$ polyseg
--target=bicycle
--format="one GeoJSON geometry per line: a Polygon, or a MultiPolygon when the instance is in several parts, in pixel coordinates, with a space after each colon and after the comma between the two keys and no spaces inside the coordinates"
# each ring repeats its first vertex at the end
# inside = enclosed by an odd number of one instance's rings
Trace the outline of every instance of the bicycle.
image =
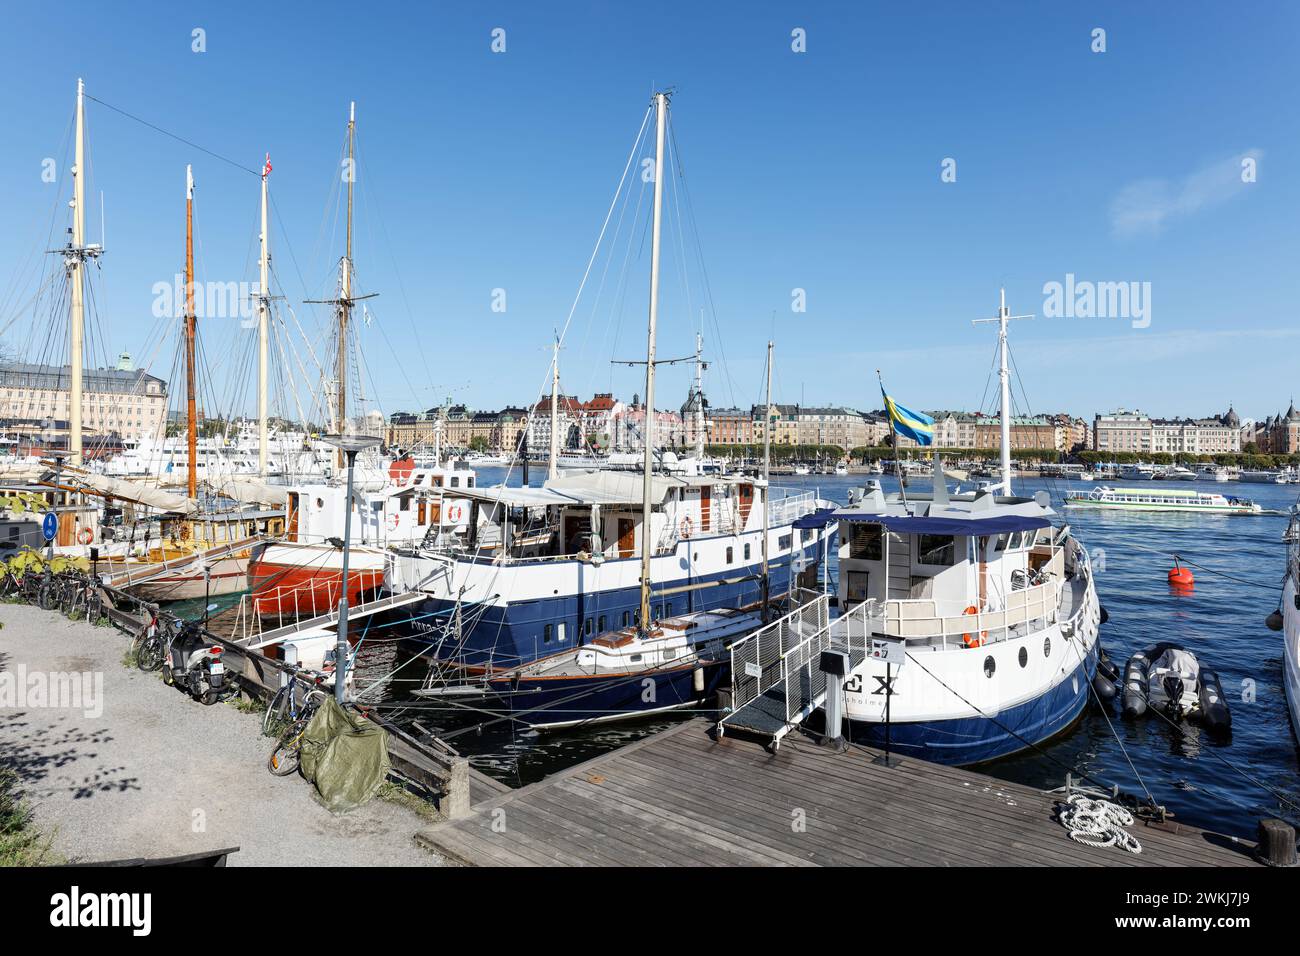
{"type": "Polygon", "coordinates": [[[324,678],[318,675],[307,677],[300,674],[293,674],[288,681],[280,687],[272,698],[264,714],[262,725],[262,734],[269,737],[276,736],[286,723],[294,724],[305,711],[307,702],[314,694],[321,692],[319,688],[324,678]]]}
{"type": "Polygon", "coordinates": [[[302,749],[306,732],[312,718],[327,695],[318,689],[313,688],[308,694],[304,704],[304,711],[280,737],[275,748],[267,758],[267,768],[274,776],[289,776],[300,766],[302,749]]]}
{"type": "Polygon", "coordinates": [[[161,620],[155,615],[150,624],[145,627],[136,655],[137,665],[140,670],[150,672],[160,668],[169,653],[171,645],[177,634],[174,624],[169,620],[161,620]]]}

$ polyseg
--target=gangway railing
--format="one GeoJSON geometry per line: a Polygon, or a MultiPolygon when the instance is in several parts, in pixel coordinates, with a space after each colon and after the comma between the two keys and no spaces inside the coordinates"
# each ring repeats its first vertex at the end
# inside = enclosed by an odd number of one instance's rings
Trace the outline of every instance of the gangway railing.
{"type": "Polygon", "coordinates": [[[731,646],[731,676],[732,710],[717,723],[719,736],[732,729],[769,737],[773,746],[826,701],[826,675],[821,669],[821,653],[830,650],[848,654],[850,670],[863,662],[872,633],[871,620],[879,614],[874,601],[863,602],[833,621],[829,617],[829,596],[821,595],[731,646]]]}

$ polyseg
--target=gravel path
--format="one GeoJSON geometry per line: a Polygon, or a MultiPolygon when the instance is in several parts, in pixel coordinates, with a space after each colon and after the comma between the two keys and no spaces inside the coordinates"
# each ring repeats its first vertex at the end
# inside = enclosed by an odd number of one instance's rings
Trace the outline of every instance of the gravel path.
{"type": "Polygon", "coordinates": [[[25,605],[0,604],[0,673],[87,672],[102,682],[101,707],[52,707],[29,697],[0,703],[0,761],[19,772],[23,792],[34,809],[36,826],[53,838],[53,849],[71,862],[178,855],[239,845],[228,865],[439,865],[442,860],[413,843],[414,832],[428,823],[406,808],[377,799],[347,815],[332,815],[312,799],[310,786],[301,777],[275,778],[264,769],[271,742],[260,735],[260,718],[224,703],[206,707],[162,683],[158,676],[121,665],[129,640],[115,629],[95,627],[25,605]]]}

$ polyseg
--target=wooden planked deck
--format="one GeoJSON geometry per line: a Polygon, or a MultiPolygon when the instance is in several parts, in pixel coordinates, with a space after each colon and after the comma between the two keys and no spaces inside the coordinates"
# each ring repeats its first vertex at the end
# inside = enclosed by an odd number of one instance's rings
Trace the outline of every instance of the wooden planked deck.
{"type": "Polygon", "coordinates": [[[526,787],[477,803],[466,818],[430,827],[417,834],[417,841],[461,863],[472,865],[636,865],[659,866],[780,865],[1009,865],[1232,866],[1253,865],[1253,845],[1180,825],[1135,825],[1129,828],[1144,850],[1136,856],[1115,848],[1093,849],[1074,843],[1053,817],[1055,797],[969,771],[908,759],[891,770],[871,764],[872,753],[858,748],[836,755],[795,734],[786,739],[776,756],[745,740],[710,737],[711,722],[694,719],[526,787]]]}

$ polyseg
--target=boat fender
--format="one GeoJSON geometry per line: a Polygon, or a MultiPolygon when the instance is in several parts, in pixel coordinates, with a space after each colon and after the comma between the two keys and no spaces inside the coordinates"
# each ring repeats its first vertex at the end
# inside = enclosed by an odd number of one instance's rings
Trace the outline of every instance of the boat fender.
{"type": "Polygon", "coordinates": [[[1268,628],[1273,631],[1278,632],[1282,630],[1284,624],[1282,615],[1279,610],[1274,610],[1266,619],[1265,623],[1268,628]]]}
{"type": "Polygon", "coordinates": [[[1105,624],[1109,621],[1109,616],[1107,611],[1104,606],[1099,606],[1100,620],[1100,624],[1105,624]]]}
{"type": "Polygon", "coordinates": [[[1143,716],[1147,709],[1148,660],[1141,651],[1132,656],[1126,664],[1123,694],[1123,715],[1127,718],[1135,718],[1143,716]]]}
{"type": "Polygon", "coordinates": [[[1113,662],[1107,657],[1103,656],[1098,662],[1098,673],[1102,674],[1105,678],[1113,684],[1120,682],[1120,674],[1119,670],[1113,662]]]}
{"type": "Polygon", "coordinates": [[[1103,674],[1099,669],[1093,679],[1093,688],[1098,698],[1104,702],[1109,702],[1114,699],[1117,693],[1117,689],[1114,683],[1103,674]]]}
{"type": "Polygon", "coordinates": [[[705,686],[705,680],[704,669],[701,667],[696,667],[693,672],[693,686],[695,693],[699,694],[703,693],[705,686]]]}
{"type": "Polygon", "coordinates": [[[1226,698],[1224,697],[1220,680],[1216,672],[1202,669],[1200,673],[1199,701],[1200,705],[1201,722],[1207,729],[1218,732],[1228,732],[1231,728],[1231,717],[1226,698]]]}

